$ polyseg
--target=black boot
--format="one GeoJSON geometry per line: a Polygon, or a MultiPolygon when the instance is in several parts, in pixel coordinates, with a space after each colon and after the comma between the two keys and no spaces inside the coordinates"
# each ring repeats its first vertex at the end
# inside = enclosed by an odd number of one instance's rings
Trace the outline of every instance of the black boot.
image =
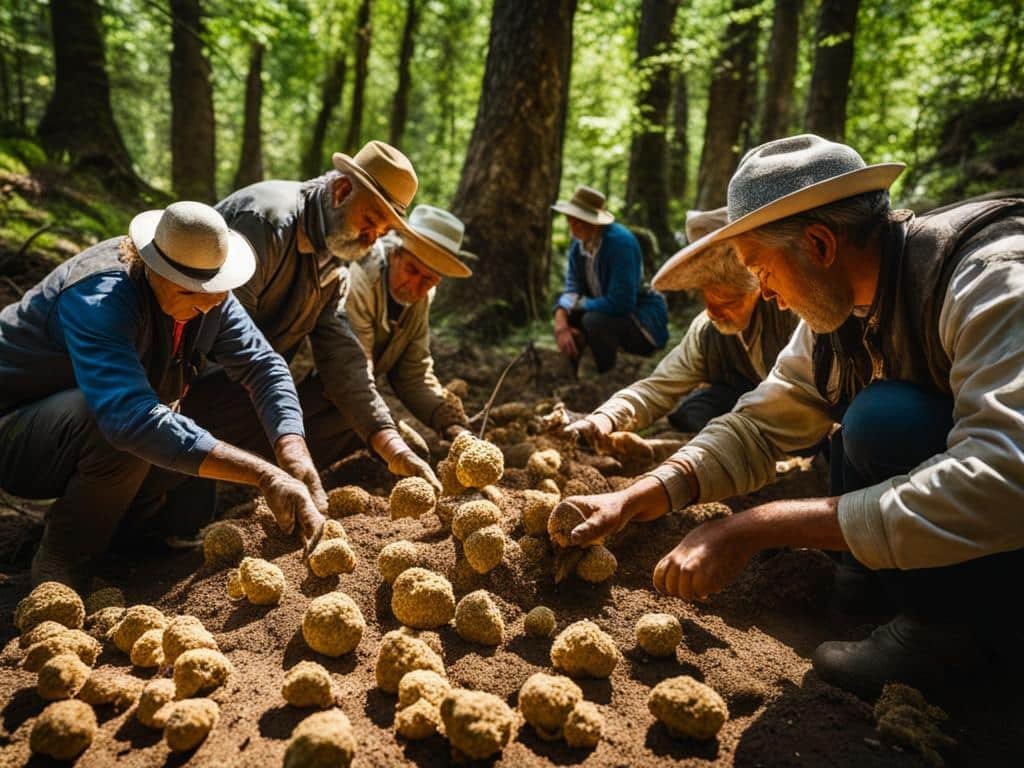
{"type": "Polygon", "coordinates": [[[877,627],[867,639],[858,642],[832,641],[822,643],[814,652],[812,661],[815,672],[828,683],[850,691],[863,698],[871,700],[877,697],[887,682],[902,682],[928,692],[940,689],[957,674],[980,663],[980,656],[974,633],[968,625],[925,623],[902,613],[888,623],[877,627]]]}

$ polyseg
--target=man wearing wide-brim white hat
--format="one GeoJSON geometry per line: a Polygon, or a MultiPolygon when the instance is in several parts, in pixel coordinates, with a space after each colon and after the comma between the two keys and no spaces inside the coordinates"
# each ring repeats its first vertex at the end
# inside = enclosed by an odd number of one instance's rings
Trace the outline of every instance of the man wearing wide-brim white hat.
{"type": "MultiPolygon", "coordinates": [[[[389,470],[397,475],[419,475],[441,490],[433,469],[404,442],[367,369],[359,341],[337,308],[348,282],[347,264],[364,257],[376,240],[391,230],[400,231],[411,241],[420,241],[419,235],[407,227],[404,216],[419,183],[409,158],[395,148],[381,141],[370,141],[353,156],[335,152],[332,171],[306,182],[274,180],[260,182],[234,192],[216,206],[230,225],[246,236],[254,246],[257,264],[253,278],[235,293],[277,352],[290,362],[308,341],[315,369],[297,384],[316,467],[323,469],[366,444],[387,463],[389,470]]],[[[198,383],[204,411],[221,414],[237,410],[242,388],[215,371],[198,383]]],[[[231,420],[230,432],[242,445],[264,444],[257,424],[243,411],[231,420]]]]}
{"type": "Polygon", "coordinates": [[[194,510],[153,506],[156,491],[148,486],[162,474],[198,476],[259,486],[282,528],[289,532],[297,520],[304,537],[312,538],[323,521],[313,497],[325,497],[305,446],[302,413],[287,365],[272,349],[230,291],[249,279],[256,265],[251,246],[210,207],[196,202],[181,202],[134,217],[127,236],[107,239],[65,262],[0,314],[0,488],[26,498],[58,498],[47,511],[44,535],[32,561],[32,582],[56,580],[81,588],[92,566],[115,538],[134,549],[149,539],[190,532],[184,519],[192,516],[196,526],[210,521],[194,518],[194,510]],[[232,379],[247,382],[246,404],[276,450],[287,444],[294,461],[284,470],[223,440],[211,424],[198,423],[182,414],[196,369],[208,358],[215,358],[232,379]]]}
{"type": "Polygon", "coordinates": [[[889,209],[888,188],[904,167],[896,162],[868,165],[848,146],[805,135],[770,142],[748,152],[728,185],[729,224],[675,254],[658,273],[654,284],[671,290],[682,268],[714,243],[733,242],[741,262],[758,277],[764,294],[799,314],[803,320],[768,379],[659,468],[623,492],[572,499],[590,518],[571,535],[574,543],[587,543],[636,519],[650,520],[695,501],[709,501],[751,492],[774,478],[774,461],[783,454],[813,445],[840,423],[831,451],[831,488],[829,497],[770,503],[697,527],[655,567],[654,583],[661,592],[698,600],[729,586],[757,551],[780,546],[813,547],[846,553],[837,575],[836,609],[896,614],[863,641],[822,643],[813,656],[815,671],[828,681],[871,698],[890,679],[930,689],[962,670],[976,673],[979,656],[1004,654],[1003,663],[1019,657],[1019,624],[1008,618],[1003,587],[1018,582],[1024,561],[1024,315],[1024,200],[1010,198],[958,204],[923,217],[889,209]]]}
{"type": "Polygon", "coordinates": [[[468,425],[459,400],[443,389],[434,372],[434,363],[430,350],[429,312],[435,289],[443,278],[467,279],[472,273],[464,260],[474,258],[461,249],[464,231],[464,224],[450,212],[427,205],[419,205],[410,214],[407,227],[420,236],[414,240],[404,232],[394,231],[375,243],[369,255],[351,266],[349,290],[342,304],[342,312],[359,338],[375,377],[386,376],[396,395],[417,419],[444,437],[452,439],[468,425]]]}

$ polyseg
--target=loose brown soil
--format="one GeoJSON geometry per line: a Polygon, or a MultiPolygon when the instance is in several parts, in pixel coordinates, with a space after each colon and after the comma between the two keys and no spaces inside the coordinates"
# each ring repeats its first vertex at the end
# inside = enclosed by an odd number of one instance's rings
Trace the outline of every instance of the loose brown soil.
{"type": "MultiPolygon", "coordinates": [[[[430,547],[430,566],[449,575],[459,596],[481,586],[493,592],[506,622],[506,640],[495,649],[467,644],[449,626],[429,638],[440,646],[452,683],[495,693],[514,706],[519,686],[535,671],[550,671],[550,640],[529,639],[523,632],[523,615],[539,603],[555,610],[559,630],[575,620],[591,618],[611,635],[625,655],[609,680],[579,681],[587,699],[598,703],[607,721],[605,736],[593,752],[539,740],[527,725],[493,764],[504,766],[834,765],[847,766],[922,765],[920,757],[879,743],[869,705],[818,680],[808,660],[817,643],[830,638],[863,636],[871,627],[828,620],[825,607],[832,574],[831,559],[816,551],[780,551],[760,555],[732,588],[701,605],[660,597],[651,588],[652,567],[694,523],[679,515],[631,528],[610,544],[621,566],[610,583],[593,586],[572,578],[555,587],[547,561],[540,573],[505,564],[483,577],[457,564],[455,544],[434,515],[391,521],[384,502],[394,480],[363,452],[331,469],[327,487],[356,482],[381,498],[371,512],[342,520],[360,563],[353,574],[321,580],[309,575],[294,541],[279,535],[269,520],[241,517],[247,552],[270,560],[283,569],[289,585],[282,605],[266,608],[226,599],[227,572],[204,566],[201,548],[137,561],[109,559],[100,575],[125,591],[130,603],[152,603],[168,614],[194,614],[215,636],[237,672],[215,697],[221,705],[221,719],[206,741],[191,755],[172,756],[159,734],[138,724],[132,713],[99,709],[100,730],[93,744],[77,761],[78,766],[279,766],[292,728],[309,713],[286,705],[279,690],[286,670],[302,660],[315,660],[331,671],[338,703],[352,721],[359,742],[356,766],[447,765],[449,746],[440,736],[421,742],[402,742],[393,733],[396,698],[376,689],[373,669],[382,634],[398,626],[390,611],[390,587],[377,575],[376,554],[385,543],[406,537],[430,547]],[[713,686],[727,701],[731,715],[714,742],[674,741],[646,710],[647,693],[661,679],[687,673],[713,686]],[[307,649],[299,631],[303,612],[312,598],[338,588],[357,601],[369,625],[357,650],[337,660],[320,656],[307,649]],[[670,612],[681,618],[685,637],[675,659],[650,660],[635,648],[633,630],[637,618],[648,611],[670,612]]],[[[0,585],[0,765],[48,765],[28,754],[28,733],[44,704],[35,693],[35,676],[16,668],[20,653],[10,617],[16,602],[28,592],[27,561],[36,518],[11,512],[0,516],[0,553],[5,563],[0,585]]],[[[1018,766],[1024,756],[1022,703],[988,682],[944,704],[953,716],[945,730],[960,743],[951,763],[1018,766]]],[[[539,375],[526,364],[512,373],[503,391],[530,402],[556,390],[569,406],[582,411],[651,365],[628,358],[624,371],[576,386],[567,383],[554,355],[545,352],[539,375]]],[[[440,355],[439,370],[465,373],[471,386],[467,412],[474,413],[489,394],[500,366],[481,352],[478,360],[452,352],[440,355]]],[[[823,493],[823,471],[804,463],[759,494],[730,501],[735,511],[772,498],[823,493]]],[[[508,471],[500,506],[510,514],[529,479],[524,470],[508,471]]],[[[565,463],[557,481],[599,482],[581,457],[565,463]]],[[[130,670],[126,657],[108,646],[96,667],[130,670]]]]}

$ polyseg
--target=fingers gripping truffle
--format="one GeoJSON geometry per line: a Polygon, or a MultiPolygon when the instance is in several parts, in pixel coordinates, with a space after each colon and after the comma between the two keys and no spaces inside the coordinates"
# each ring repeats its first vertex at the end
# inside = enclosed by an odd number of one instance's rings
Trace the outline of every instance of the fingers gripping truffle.
{"type": "Polygon", "coordinates": [[[333,709],[312,714],[296,726],[287,747],[284,759],[284,768],[348,768],[351,764],[357,745],[350,721],[344,713],[337,709],[333,709]]]}
{"type": "Polygon", "coordinates": [[[303,638],[312,650],[333,657],[340,656],[353,650],[359,644],[366,626],[365,620],[357,604],[345,593],[334,591],[316,598],[309,605],[303,618],[302,627],[303,638]]]}
{"type": "Polygon", "coordinates": [[[434,509],[436,502],[435,490],[425,479],[418,477],[407,477],[397,482],[392,491],[389,498],[389,508],[392,519],[397,519],[407,517],[417,517],[430,512],[434,509]]]}
{"type": "Polygon", "coordinates": [[[535,730],[542,739],[551,741],[562,738],[562,729],[566,719],[577,703],[583,699],[583,693],[577,684],[567,677],[542,673],[535,673],[526,680],[519,692],[518,705],[525,719],[535,730]]]}
{"type": "Polygon", "coordinates": [[[262,559],[250,557],[245,557],[239,567],[239,575],[242,588],[247,599],[254,605],[277,605],[281,601],[285,588],[285,578],[281,569],[272,563],[262,559]]]}
{"type": "Polygon", "coordinates": [[[382,640],[379,649],[375,669],[375,675],[378,687],[385,692],[392,693],[398,692],[400,682],[406,675],[415,670],[428,670],[444,677],[445,671],[442,659],[426,642],[403,631],[397,630],[387,633],[382,640]]]}
{"type": "Polygon", "coordinates": [[[450,582],[443,576],[423,568],[415,567],[406,570],[397,577],[394,583],[391,605],[394,616],[404,625],[419,629],[432,629],[449,623],[454,616],[455,608],[454,593],[450,582]]]}
{"type": "Polygon", "coordinates": [[[282,694],[284,698],[290,705],[298,707],[314,707],[323,709],[333,705],[334,699],[330,675],[324,667],[314,662],[302,661],[297,664],[287,672],[282,688],[282,694]]]}
{"type": "Polygon", "coordinates": [[[14,623],[20,633],[26,633],[44,621],[51,620],[73,629],[80,629],[83,625],[85,610],[81,597],[69,587],[58,582],[42,582],[17,604],[14,614],[14,623]]]}
{"type": "Polygon", "coordinates": [[[605,678],[609,677],[619,661],[620,654],[612,639],[595,624],[587,619],[572,624],[556,637],[551,647],[551,658],[553,666],[574,677],[584,677],[605,678]]]}
{"type": "Polygon", "coordinates": [[[651,713],[664,724],[672,736],[702,740],[710,739],[715,736],[728,717],[728,708],[720,695],[708,686],[688,676],[679,676],[662,681],[649,693],[648,706],[651,713]]]}
{"type": "Polygon", "coordinates": [[[60,760],[73,760],[91,744],[97,729],[97,720],[94,712],[89,705],[81,701],[71,699],[50,704],[37,718],[32,727],[29,742],[31,752],[51,757],[60,760]]]}
{"type": "Polygon", "coordinates": [[[489,646],[499,645],[504,640],[504,624],[501,613],[488,592],[484,590],[478,590],[468,594],[459,601],[455,614],[455,624],[457,633],[466,641],[489,646]]]}
{"type": "Polygon", "coordinates": [[[516,727],[515,715],[505,702],[496,696],[485,692],[457,689],[451,691],[442,702],[440,712],[446,735],[457,756],[472,759],[484,759],[501,751],[515,735],[516,727]]]}
{"type": "Polygon", "coordinates": [[[171,751],[182,752],[194,749],[204,740],[219,720],[219,708],[216,702],[207,698],[189,699],[173,703],[170,707],[164,728],[164,738],[171,751]]]}
{"type": "Polygon", "coordinates": [[[547,521],[547,527],[548,535],[555,544],[561,547],[567,547],[571,546],[569,538],[572,531],[586,519],[581,510],[571,502],[564,501],[557,504],[553,509],[547,521]]]}

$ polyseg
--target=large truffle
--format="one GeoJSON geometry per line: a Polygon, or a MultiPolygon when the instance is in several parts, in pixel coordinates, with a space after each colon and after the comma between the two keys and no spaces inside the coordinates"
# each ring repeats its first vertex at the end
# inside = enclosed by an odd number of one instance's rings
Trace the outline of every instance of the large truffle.
{"type": "Polygon", "coordinates": [[[357,486],[350,485],[332,489],[328,494],[328,515],[332,518],[340,518],[369,512],[372,507],[372,497],[367,491],[357,486]]]}
{"type": "Polygon", "coordinates": [[[490,501],[480,499],[467,502],[461,505],[456,509],[452,522],[452,534],[456,539],[463,541],[472,533],[484,527],[500,523],[502,516],[500,509],[490,501]]]}
{"type": "Polygon", "coordinates": [[[547,522],[551,512],[560,499],[559,495],[528,489],[523,492],[524,501],[522,509],[522,518],[525,531],[530,535],[543,535],[547,530],[547,522]]]}
{"type": "Polygon", "coordinates": [[[397,577],[394,583],[391,604],[393,614],[399,621],[407,626],[419,629],[432,629],[449,623],[455,615],[455,601],[452,586],[444,576],[420,567],[415,567],[406,570],[397,577]]]}
{"type": "Polygon", "coordinates": [[[379,648],[375,669],[376,682],[380,689],[389,693],[396,693],[404,676],[415,670],[430,670],[441,676],[446,676],[442,659],[427,643],[420,639],[400,630],[395,630],[384,635],[379,648]]]}
{"type": "Polygon", "coordinates": [[[197,648],[207,648],[215,650],[219,650],[218,644],[212,634],[206,629],[198,618],[190,615],[181,615],[172,619],[163,633],[162,640],[162,646],[165,664],[172,665],[183,652],[197,648]]]}
{"type": "Polygon", "coordinates": [[[255,605],[276,605],[281,601],[285,588],[285,576],[279,567],[265,560],[246,556],[242,561],[239,567],[239,574],[243,591],[249,602],[255,605]]]}
{"type": "Polygon", "coordinates": [[[306,661],[301,661],[287,672],[282,688],[282,695],[289,705],[300,707],[314,707],[323,709],[333,705],[334,699],[330,675],[324,667],[314,662],[306,661]]]}
{"type": "MultiPolygon", "coordinates": [[[[91,673],[78,694],[79,699],[93,706],[111,705],[116,711],[122,711],[128,708],[138,699],[144,683],[137,678],[107,670],[98,670],[91,673]]],[[[173,695],[173,683],[170,689],[173,695]]]]}
{"type": "Polygon", "coordinates": [[[233,667],[230,661],[218,651],[206,648],[197,648],[182,653],[175,662],[173,670],[176,698],[183,699],[213,690],[225,683],[233,671],[233,667]]]}
{"type": "Polygon", "coordinates": [[[473,488],[480,488],[497,482],[501,477],[504,471],[504,458],[500,448],[491,443],[481,440],[477,440],[460,454],[456,466],[456,477],[462,485],[473,488]]]}
{"type": "Polygon", "coordinates": [[[472,759],[484,759],[501,751],[515,735],[516,721],[514,713],[503,700],[490,693],[460,689],[455,689],[450,692],[441,703],[440,712],[446,735],[457,756],[472,759]]]}
{"type": "Polygon", "coordinates": [[[431,669],[416,669],[409,672],[402,677],[398,686],[398,705],[400,709],[408,707],[422,699],[437,707],[451,689],[449,681],[442,675],[431,669]]]}
{"type": "Polygon", "coordinates": [[[396,712],[394,725],[396,733],[404,738],[411,740],[425,739],[437,733],[440,723],[440,717],[439,706],[423,698],[410,705],[396,712]]]}
{"type": "Polygon", "coordinates": [[[204,559],[207,566],[218,567],[237,564],[244,555],[244,544],[242,535],[239,528],[229,522],[218,522],[208,528],[203,538],[204,559]]]}
{"type": "Polygon", "coordinates": [[[157,608],[147,605],[136,605],[127,609],[118,623],[112,630],[110,638],[118,649],[124,653],[129,655],[136,641],[147,631],[153,629],[164,629],[167,624],[166,618],[157,608]]]}
{"type": "Polygon", "coordinates": [[[289,741],[284,758],[284,768],[348,768],[351,764],[357,745],[350,721],[344,713],[337,709],[332,709],[310,715],[296,726],[289,741]]]}
{"type": "Polygon", "coordinates": [[[706,740],[714,737],[728,717],[728,708],[720,695],[708,686],[688,676],[680,676],[663,680],[651,690],[648,699],[648,707],[651,713],[666,726],[670,734],[675,737],[706,740]]]}
{"type": "Polygon", "coordinates": [[[308,564],[310,569],[317,577],[324,578],[332,575],[353,573],[357,564],[357,559],[349,543],[340,537],[330,539],[322,539],[308,558],[308,564]]]}
{"type": "Polygon", "coordinates": [[[555,614],[551,609],[545,606],[537,606],[528,612],[524,620],[524,629],[527,634],[532,636],[545,638],[550,637],[555,628],[555,614]]]}
{"type": "Polygon", "coordinates": [[[635,628],[636,644],[648,654],[655,657],[663,657],[674,656],[683,636],[682,628],[679,619],[670,614],[660,613],[649,613],[640,617],[635,628]]]}
{"type": "Polygon", "coordinates": [[[58,582],[48,581],[40,584],[16,605],[14,616],[14,623],[20,633],[26,633],[44,621],[51,620],[70,628],[77,629],[82,628],[85,615],[85,609],[81,597],[71,588],[58,582]]]}
{"type": "Polygon", "coordinates": [[[56,656],[67,653],[72,653],[88,666],[92,667],[102,648],[98,641],[80,630],[74,629],[69,629],[64,632],[50,637],[29,647],[22,661],[22,667],[29,672],[38,672],[47,661],[56,656]]]}
{"type": "Polygon", "coordinates": [[[31,630],[21,635],[19,639],[19,647],[24,649],[55,636],[60,635],[68,631],[68,627],[55,621],[47,620],[38,624],[31,630]]]}
{"type": "Polygon", "coordinates": [[[612,639],[595,624],[587,619],[570,625],[555,638],[551,650],[551,660],[554,667],[573,677],[608,678],[619,661],[620,654],[612,639]]]}
{"type": "Polygon", "coordinates": [[[603,733],[605,721],[598,708],[593,702],[579,701],[567,717],[563,727],[563,735],[569,746],[579,748],[592,748],[598,745],[603,733]]]}
{"type": "Polygon", "coordinates": [[[463,550],[466,558],[473,570],[480,574],[488,573],[500,564],[504,556],[506,544],[506,536],[499,525],[490,525],[479,529],[467,536],[463,544],[463,550]]]}
{"type": "Polygon", "coordinates": [[[597,545],[588,548],[576,567],[576,575],[586,581],[593,583],[601,583],[612,577],[617,569],[617,560],[612,552],[602,545],[597,545]]]}
{"type": "Polygon", "coordinates": [[[39,671],[37,682],[37,693],[43,700],[52,701],[73,698],[85,684],[91,672],[90,668],[81,661],[76,654],[64,653],[56,656],[47,661],[39,671]]]}
{"type": "Polygon", "coordinates": [[[396,483],[389,497],[389,507],[391,518],[396,519],[407,517],[417,517],[430,512],[434,509],[436,502],[435,490],[425,479],[418,477],[408,477],[400,480],[396,483]]]}
{"type": "Polygon", "coordinates": [[[388,543],[378,554],[378,568],[384,581],[390,584],[404,571],[420,564],[421,560],[417,546],[412,542],[405,540],[388,543]]]}
{"type": "Polygon", "coordinates": [[[579,686],[567,677],[542,673],[535,673],[528,678],[520,689],[518,700],[519,709],[528,723],[532,726],[543,740],[556,740],[562,737],[562,728],[567,717],[577,703],[583,699],[583,693],[579,686]]]}
{"type": "Polygon", "coordinates": [[[126,604],[124,593],[119,589],[115,587],[103,587],[93,592],[85,599],[84,604],[87,619],[98,611],[108,607],[124,608],[126,604]]]}
{"type": "Polygon", "coordinates": [[[132,647],[130,657],[132,664],[141,668],[157,668],[164,664],[163,641],[164,629],[151,629],[142,634],[132,647]]]}
{"type": "Polygon", "coordinates": [[[46,707],[33,724],[29,741],[30,750],[34,754],[40,754],[60,760],[73,760],[91,744],[97,729],[97,720],[94,712],[89,705],[81,701],[71,699],[53,703],[46,707]]]}
{"type": "Polygon", "coordinates": [[[163,729],[169,710],[168,705],[174,701],[176,690],[174,681],[164,678],[151,680],[143,687],[136,710],[136,718],[146,727],[156,729],[163,729]]]}
{"type": "Polygon", "coordinates": [[[576,505],[566,501],[562,501],[554,507],[547,523],[547,529],[549,536],[554,543],[562,548],[571,546],[569,538],[573,530],[586,519],[582,512],[576,505]]]}
{"type": "Polygon", "coordinates": [[[457,633],[466,641],[489,646],[499,645],[504,640],[504,624],[501,613],[488,592],[484,590],[478,590],[468,594],[459,601],[455,613],[455,624],[457,633]]]}
{"type": "Polygon", "coordinates": [[[347,595],[341,592],[334,591],[318,597],[311,601],[303,617],[302,628],[303,637],[310,649],[328,656],[336,657],[352,651],[359,644],[366,626],[364,618],[357,604],[347,595]]]}
{"type": "Polygon", "coordinates": [[[164,738],[169,748],[173,751],[181,752],[191,750],[198,746],[207,736],[219,719],[219,708],[216,702],[208,698],[188,699],[171,704],[164,728],[164,738]]]}
{"type": "Polygon", "coordinates": [[[554,449],[547,449],[545,450],[537,451],[530,456],[527,462],[527,470],[536,477],[542,478],[555,477],[561,468],[562,460],[560,453],[554,449]]]}

